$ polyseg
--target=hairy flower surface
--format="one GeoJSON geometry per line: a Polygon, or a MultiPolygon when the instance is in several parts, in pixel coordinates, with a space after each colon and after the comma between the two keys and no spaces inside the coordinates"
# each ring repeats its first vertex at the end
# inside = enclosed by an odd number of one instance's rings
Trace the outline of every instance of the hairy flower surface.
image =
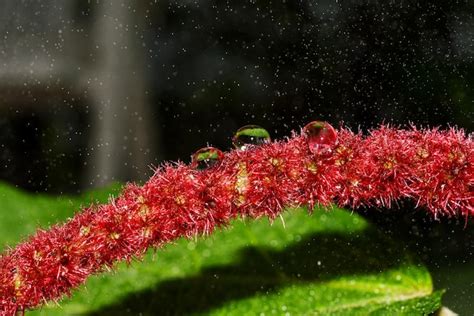
{"type": "Polygon", "coordinates": [[[391,207],[397,200],[409,198],[415,200],[418,207],[429,211],[436,216],[440,215],[469,217],[474,215],[474,148],[472,136],[454,128],[447,130],[402,130],[383,126],[364,136],[342,128],[335,132],[330,125],[319,125],[318,129],[329,128],[316,136],[324,140],[323,150],[314,145],[313,133],[296,134],[283,141],[263,142],[258,146],[251,145],[222,154],[207,168],[198,168],[194,165],[168,164],[158,169],[144,186],[129,184],[124,187],[122,194],[107,204],[90,206],[64,224],[51,227],[48,231],[41,230],[15,248],[8,251],[0,257],[0,315],[11,315],[36,307],[50,300],[59,300],[85,281],[88,276],[111,269],[115,262],[122,260],[130,261],[143,255],[148,248],[160,246],[181,237],[192,237],[211,234],[214,229],[227,225],[235,217],[258,218],[264,216],[274,219],[288,206],[309,205],[310,209],[317,204],[328,205],[332,202],[345,207],[374,206],[391,207]]]}

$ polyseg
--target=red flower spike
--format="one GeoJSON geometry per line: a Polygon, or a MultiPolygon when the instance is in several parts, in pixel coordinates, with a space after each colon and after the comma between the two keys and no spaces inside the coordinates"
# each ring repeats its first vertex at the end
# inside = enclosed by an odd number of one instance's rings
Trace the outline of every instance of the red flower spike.
{"type": "MultiPolygon", "coordinates": [[[[64,224],[55,226],[48,231],[39,231],[28,240],[0,256],[0,315],[14,315],[39,306],[48,300],[59,300],[85,281],[89,276],[111,269],[116,261],[123,260],[129,261],[142,256],[149,247],[158,247],[183,236],[209,235],[216,229],[229,224],[230,220],[239,216],[255,218],[266,216],[272,219],[280,215],[285,206],[309,205],[310,209],[316,204],[326,205],[332,202],[353,208],[361,206],[391,206],[400,198],[411,198],[421,207],[437,215],[470,217],[474,215],[474,147],[472,134],[466,135],[462,130],[400,130],[384,126],[374,130],[366,137],[343,128],[336,132],[327,122],[312,122],[303,129],[303,135],[295,135],[284,141],[264,142],[226,153],[207,151],[204,160],[217,157],[219,162],[210,168],[196,169],[196,159],[191,166],[180,164],[163,166],[141,187],[134,184],[127,185],[120,196],[106,204],[89,207],[64,224]]],[[[244,138],[266,135],[261,129],[255,129],[241,133],[244,138]]]]}

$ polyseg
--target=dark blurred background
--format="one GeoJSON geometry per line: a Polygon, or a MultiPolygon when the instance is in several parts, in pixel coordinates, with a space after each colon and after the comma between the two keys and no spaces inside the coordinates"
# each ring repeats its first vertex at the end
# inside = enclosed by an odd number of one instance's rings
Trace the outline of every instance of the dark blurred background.
{"type": "MultiPolygon", "coordinates": [[[[157,165],[165,160],[182,160],[187,162],[194,151],[209,144],[228,150],[233,131],[244,125],[254,123],[267,128],[274,138],[282,138],[312,120],[321,119],[336,125],[342,122],[354,129],[366,130],[383,122],[405,126],[411,123],[421,126],[459,126],[472,133],[474,125],[474,2],[470,1],[247,1],[210,1],[54,0],[2,0],[0,7],[0,179],[34,192],[75,193],[113,181],[144,180],[151,175],[150,165],[157,165]]],[[[448,289],[447,302],[460,310],[468,311],[473,297],[473,231],[458,220],[437,223],[425,217],[407,216],[378,216],[371,210],[365,215],[396,236],[404,236],[435,273],[435,285],[448,289]]]]}
{"type": "Polygon", "coordinates": [[[192,152],[208,143],[228,150],[232,133],[243,124],[255,123],[266,127],[275,138],[281,138],[314,119],[325,119],[336,125],[341,121],[353,128],[366,130],[383,122],[406,125],[443,126],[456,125],[472,132],[474,124],[474,2],[344,1],[88,1],[27,1],[5,0],[0,3],[0,178],[32,191],[76,192],[91,186],[100,186],[114,180],[144,180],[150,175],[149,165],[172,159],[188,161],[192,152]]]}

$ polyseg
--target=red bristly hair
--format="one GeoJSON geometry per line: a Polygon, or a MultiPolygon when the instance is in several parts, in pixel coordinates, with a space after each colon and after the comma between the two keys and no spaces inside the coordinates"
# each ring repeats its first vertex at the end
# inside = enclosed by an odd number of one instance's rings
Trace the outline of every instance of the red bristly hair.
{"type": "Polygon", "coordinates": [[[435,215],[459,215],[467,217],[474,215],[474,149],[472,135],[453,128],[443,131],[437,129],[425,130],[401,130],[383,126],[364,136],[342,128],[337,131],[337,140],[329,149],[318,153],[310,149],[308,135],[294,135],[288,139],[250,147],[245,150],[234,150],[223,155],[219,163],[205,170],[198,170],[182,163],[160,167],[142,187],[132,184],[125,186],[121,195],[106,204],[89,207],[64,224],[51,227],[48,231],[40,230],[35,235],[0,257],[0,315],[11,315],[36,307],[50,300],[58,300],[86,280],[88,276],[99,273],[113,266],[116,261],[123,260],[129,261],[144,254],[149,247],[159,247],[178,238],[211,234],[215,228],[223,227],[238,216],[255,218],[266,216],[274,220],[286,207],[308,205],[310,209],[316,204],[327,205],[331,203],[352,208],[363,206],[376,206],[391,207],[396,200],[409,198],[415,201],[418,207],[428,210],[435,215]]]}

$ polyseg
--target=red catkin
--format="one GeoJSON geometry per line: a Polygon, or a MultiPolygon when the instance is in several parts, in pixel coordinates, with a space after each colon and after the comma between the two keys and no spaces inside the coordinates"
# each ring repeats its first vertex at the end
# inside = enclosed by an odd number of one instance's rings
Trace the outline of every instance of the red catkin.
{"type": "Polygon", "coordinates": [[[225,153],[219,163],[205,170],[199,170],[183,164],[164,165],[141,187],[131,183],[125,186],[121,195],[106,204],[89,207],[64,224],[53,226],[47,231],[41,230],[0,257],[0,315],[13,315],[39,306],[47,301],[60,299],[86,280],[88,276],[108,270],[119,260],[129,261],[142,256],[149,247],[158,247],[179,238],[211,234],[214,229],[225,226],[237,216],[256,218],[264,216],[274,219],[288,206],[310,205],[335,203],[345,207],[374,206],[391,207],[398,199],[412,198],[419,207],[438,215],[470,217],[474,215],[474,148],[472,135],[456,129],[403,130],[382,126],[365,137],[342,128],[337,131],[337,141],[320,153],[309,148],[307,135],[294,135],[288,139],[225,153]]]}

